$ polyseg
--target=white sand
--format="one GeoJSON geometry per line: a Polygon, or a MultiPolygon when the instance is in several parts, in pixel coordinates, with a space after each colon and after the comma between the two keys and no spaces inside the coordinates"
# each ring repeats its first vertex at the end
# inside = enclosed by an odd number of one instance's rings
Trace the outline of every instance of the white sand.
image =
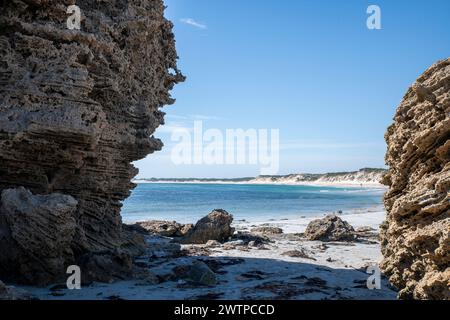
{"type": "MultiPolygon", "coordinates": [[[[367,265],[376,265],[382,259],[379,242],[327,243],[325,247],[321,241],[307,241],[294,234],[303,231],[311,218],[276,221],[263,221],[251,225],[245,222],[237,222],[235,226],[238,230],[245,230],[260,224],[281,227],[286,234],[272,238],[273,242],[267,245],[265,249],[237,247],[229,251],[222,247],[214,248],[210,257],[185,257],[163,260],[150,268],[153,273],[161,275],[169,273],[174,266],[189,263],[198,258],[227,262],[237,258],[243,258],[243,263],[222,267],[223,274],[218,275],[219,284],[213,287],[179,288],[177,281],[169,281],[154,285],[149,285],[138,281],[122,281],[111,284],[96,284],[77,290],[61,290],[58,296],[51,295],[49,288],[22,287],[41,299],[105,299],[112,296],[124,299],[197,299],[200,295],[217,294],[219,299],[272,299],[276,298],[303,299],[395,299],[397,293],[391,289],[384,278],[381,290],[369,290],[365,284],[369,275],[365,273],[367,265]],[[289,257],[281,254],[285,252],[302,249],[315,259],[289,257]],[[246,278],[241,275],[262,272],[261,279],[246,278]],[[326,281],[322,284],[313,284],[318,281],[326,281]]],[[[382,211],[341,215],[347,221],[355,227],[368,226],[377,229],[385,217],[382,211]]],[[[163,245],[168,243],[171,239],[155,236],[148,240],[156,245],[163,245]]],[[[143,256],[140,261],[153,261],[156,259],[143,256]]],[[[204,248],[200,246],[184,246],[182,247],[204,248]]],[[[160,253],[164,255],[164,250],[160,253]]]]}

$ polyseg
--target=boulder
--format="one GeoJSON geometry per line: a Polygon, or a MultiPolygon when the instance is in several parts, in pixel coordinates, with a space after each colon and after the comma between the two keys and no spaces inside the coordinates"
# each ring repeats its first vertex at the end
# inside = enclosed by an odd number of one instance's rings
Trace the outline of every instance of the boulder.
{"type": "Polygon", "coordinates": [[[191,229],[186,236],[181,239],[181,242],[187,244],[206,244],[210,240],[216,240],[220,242],[226,241],[232,236],[234,232],[234,228],[230,227],[233,220],[233,216],[226,211],[221,209],[216,209],[206,216],[197,222],[193,229],[191,229]]]}
{"type": "Polygon", "coordinates": [[[75,261],[71,245],[76,233],[75,214],[78,202],[71,196],[55,193],[47,195],[33,195],[28,189],[21,188],[4,190],[1,194],[0,219],[0,274],[4,277],[20,276],[23,282],[27,283],[46,284],[52,279],[62,279],[66,277],[66,268],[75,261]]]}
{"type": "Polygon", "coordinates": [[[348,223],[335,215],[329,215],[324,218],[311,221],[308,225],[304,234],[304,235],[308,240],[331,241],[351,241],[355,240],[354,230],[352,226],[348,223]]]}

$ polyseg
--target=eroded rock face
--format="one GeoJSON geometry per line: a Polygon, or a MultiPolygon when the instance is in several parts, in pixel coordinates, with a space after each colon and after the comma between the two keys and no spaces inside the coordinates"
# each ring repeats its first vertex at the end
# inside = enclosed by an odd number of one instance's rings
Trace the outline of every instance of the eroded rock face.
{"type": "Polygon", "coordinates": [[[390,168],[383,182],[390,187],[383,200],[387,211],[387,220],[382,227],[382,250],[384,257],[382,268],[386,274],[390,276],[390,281],[401,290],[399,296],[403,298],[430,299],[450,299],[450,115],[450,58],[435,64],[426,71],[407,92],[397,110],[394,124],[390,126],[385,136],[388,146],[386,161],[390,168]]]}
{"type": "MultiPolygon", "coordinates": [[[[138,171],[130,162],[140,159],[162,147],[162,142],[151,135],[162,122],[164,114],[158,108],[174,102],[169,92],[177,82],[185,80],[177,68],[172,24],[163,17],[163,0],[98,1],[94,0],[80,0],[76,2],[82,13],[81,31],[66,29],[67,7],[74,1],[48,0],[1,1],[0,32],[0,191],[12,188],[24,187],[35,195],[51,195],[56,193],[73,197],[78,204],[70,217],[75,225],[63,255],[64,264],[87,253],[113,251],[123,244],[122,224],[120,215],[121,201],[128,197],[134,185],[131,181],[138,171]]],[[[29,246],[27,273],[48,267],[33,260],[34,247],[37,243],[29,246]]],[[[3,219],[0,225],[4,233],[13,233],[20,221],[3,219]]],[[[11,250],[7,243],[18,240],[16,236],[0,242],[0,252],[11,250]]],[[[43,280],[20,274],[18,280],[32,283],[43,280]]],[[[0,277],[11,276],[3,267],[0,277]]],[[[10,268],[9,261],[0,261],[0,265],[10,268]]],[[[50,230],[54,220],[48,220],[50,230]]]]}
{"type": "Polygon", "coordinates": [[[0,239],[1,246],[0,255],[0,270],[4,273],[21,277],[26,281],[45,283],[47,279],[64,273],[66,262],[74,261],[74,255],[70,245],[73,240],[77,228],[74,216],[78,202],[71,196],[54,193],[49,195],[42,195],[34,196],[26,188],[21,187],[17,189],[8,189],[1,192],[0,239]]]}

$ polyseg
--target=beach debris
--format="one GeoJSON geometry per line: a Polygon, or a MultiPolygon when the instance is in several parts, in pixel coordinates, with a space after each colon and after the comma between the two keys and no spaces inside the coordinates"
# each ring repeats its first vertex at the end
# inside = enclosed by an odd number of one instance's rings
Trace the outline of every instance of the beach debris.
{"type": "Polygon", "coordinates": [[[213,286],[217,284],[217,279],[216,275],[203,261],[195,260],[190,264],[184,265],[180,265],[173,268],[173,272],[175,276],[179,280],[184,280],[190,285],[209,286],[213,286]]]}
{"type": "Polygon", "coordinates": [[[213,247],[211,248],[220,247],[222,245],[219,241],[215,240],[208,240],[205,245],[205,247],[213,247]]]}
{"type": "Polygon", "coordinates": [[[246,245],[245,241],[241,240],[233,240],[235,241],[230,241],[225,243],[222,247],[225,250],[229,250],[238,249],[240,247],[246,246],[246,245]]]}
{"type": "Polygon", "coordinates": [[[269,277],[270,275],[271,274],[258,270],[251,270],[249,271],[244,273],[237,277],[240,277],[240,279],[251,280],[263,280],[269,277]]]}
{"type": "Polygon", "coordinates": [[[105,298],[107,300],[117,301],[126,300],[118,295],[112,295],[105,298]]]}
{"type": "Polygon", "coordinates": [[[212,253],[211,252],[209,248],[197,245],[185,245],[182,250],[181,253],[182,256],[208,256],[212,253]]]}
{"type": "Polygon", "coordinates": [[[355,240],[354,230],[352,226],[347,222],[335,215],[331,214],[322,219],[317,219],[310,222],[307,227],[305,231],[304,236],[309,240],[316,240],[328,242],[329,241],[351,241],[355,240]]]}
{"type": "Polygon", "coordinates": [[[155,220],[149,221],[138,222],[134,225],[143,228],[147,232],[151,234],[155,234],[168,237],[180,237],[184,236],[193,228],[193,224],[181,224],[174,221],[170,222],[171,221],[162,221],[155,220]]]}
{"type": "Polygon", "coordinates": [[[304,248],[299,248],[301,249],[287,251],[282,253],[281,255],[295,258],[299,258],[310,259],[315,261],[316,259],[308,254],[304,248]]]}
{"type": "Polygon", "coordinates": [[[222,292],[208,292],[208,293],[200,295],[194,296],[187,299],[189,300],[216,300],[221,298],[226,293],[222,292]]]}
{"type": "Polygon", "coordinates": [[[269,281],[251,288],[246,288],[242,290],[242,299],[251,299],[260,298],[264,291],[272,295],[263,298],[278,300],[283,300],[292,299],[297,296],[320,292],[324,293],[323,291],[317,288],[310,287],[306,287],[302,284],[295,283],[291,283],[284,281],[269,281]]]}
{"type": "Polygon", "coordinates": [[[247,246],[250,248],[255,248],[259,250],[270,250],[265,246],[263,241],[259,239],[256,240],[253,240],[249,242],[248,242],[247,246]]]}
{"type": "Polygon", "coordinates": [[[267,235],[259,234],[257,234],[251,233],[247,231],[239,231],[234,234],[232,238],[236,240],[241,240],[246,244],[248,244],[253,241],[257,244],[265,244],[272,241],[270,239],[267,235]]]}
{"type": "Polygon", "coordinates": [[[263,234],[268,235],[282,234],[284,230],[278,227],[266,226],[260,226],[252,229],[251,228],[251,232],[254,233],[259,233],[263,234]]]}
{"type": "Polygon", "coordinates": [[[223,267],[235,265],[240,264],[245,262],[246,261],[242,258],[210,258],[206,259],[198,259],[203,262],[212,270],[216,273],[221,274],[227,273],[223,271],[222,270],[223,267]]]}
{"type": "Polygon", "coordinates": [[[216,240],[220,242],[223,242],[227,240],[232,236],[234,232],[234,228],[230,227],[233,220],[233,216],[226,211],[221,209],[215,209],[209,214],[205,217],[199,220],[195,225],[188,233],[188,234],[181,239],[181,242],[187,244],[206,244],[210,240],[216,240]]]}

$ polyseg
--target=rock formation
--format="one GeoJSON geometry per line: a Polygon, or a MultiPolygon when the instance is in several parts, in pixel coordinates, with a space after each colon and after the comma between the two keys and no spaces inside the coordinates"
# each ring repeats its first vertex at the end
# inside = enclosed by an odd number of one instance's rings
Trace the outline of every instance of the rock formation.
{"type": "Polygon", "coordinates": [[[35,299],[34,297],[25,291],[20,289],[18,289],[12,286],[6,286],[1,280],[0,282],[0,301],[3,300],[28,300],[35,299]]]}
{"type": "Polygon", "coordinates": [[[210,240],[216,240],[221,242],[228,240],[232,236],[234,232],[234,228],[230,227],[233,220],[233,216],[226,211],[221,209],[216,209],[209,214],[205,217],[199,220],[186,236],[181,239],[181,243],[192,244],[206,244],[210,240]]]}
{"type": "Polygon", "coordinates": [[[138,171],[130,162],[140,159],[162,147],[162,142],[151,135],[163,121],[164,113],[158,109],[174,102],[169,93],[176,83],[184,80],[176,65],[177,57],[171,23],[163,17],[164,8],[162,0],[98,1],[94,0],[76,1],[81,11],[81,30],[68,30],[66,23],[68,6],[75,2],[71,0],[13,0],[0,2],[0,191],[4,190],[0,215],[0,278],[43,284],[65,276],[66,267],[98,252],[103,257],[96,260],[113,261],[124,247],[128,253],[136,253],[136,237],[122,230],[120,213],[121,201],[128,197],[134,185],[131,181],[138,171]],[[105,252],[113,253],[110,259],[105,259],[105,252]]]}
{"type": "Polygon", "coordinates": [[[397,110],[393,124],[389,127],[385,137],[388,145],[386,161],[390,168],[383,182],[390,187],[384,198],[388,218],[382,227],[382,250],[384,257],[381,268],[390,278],[391,282],[400,289],[399,298],[434,299],[450,299],[450,115],[450,58],[435,64],[426,71],[407,92],[397,110]]]}
{"type": "Polygon", "coordinates": [[[282,229],[278,227],[264,226],[261,226],[253,228],[251,230],[252,233],[257,233],[269,235],[282,234],[283,232],[283,230],[282,229]]]}
{"type": "Polygon", "coordinates": [[[181,224],[174,221],[170,222],[171,221],[160,221],[154,220],[156,221],[147,221],[139,222],[133,225],[134,228],[140,228],[144,231],[151,234],[157,234],[162,236],[171,237],[180,237],[184,236],[193,228],[193,224],[181,224]]]}
{"type": "Polygon", "coordinates": [[[317,219],[310,222],[307,227],[304,234],[308,240],[331,241],[350,241],[355,240],[354,230],[352,226],[347,222],[335,215],[331,214],[322,219],[317,219]]]}

